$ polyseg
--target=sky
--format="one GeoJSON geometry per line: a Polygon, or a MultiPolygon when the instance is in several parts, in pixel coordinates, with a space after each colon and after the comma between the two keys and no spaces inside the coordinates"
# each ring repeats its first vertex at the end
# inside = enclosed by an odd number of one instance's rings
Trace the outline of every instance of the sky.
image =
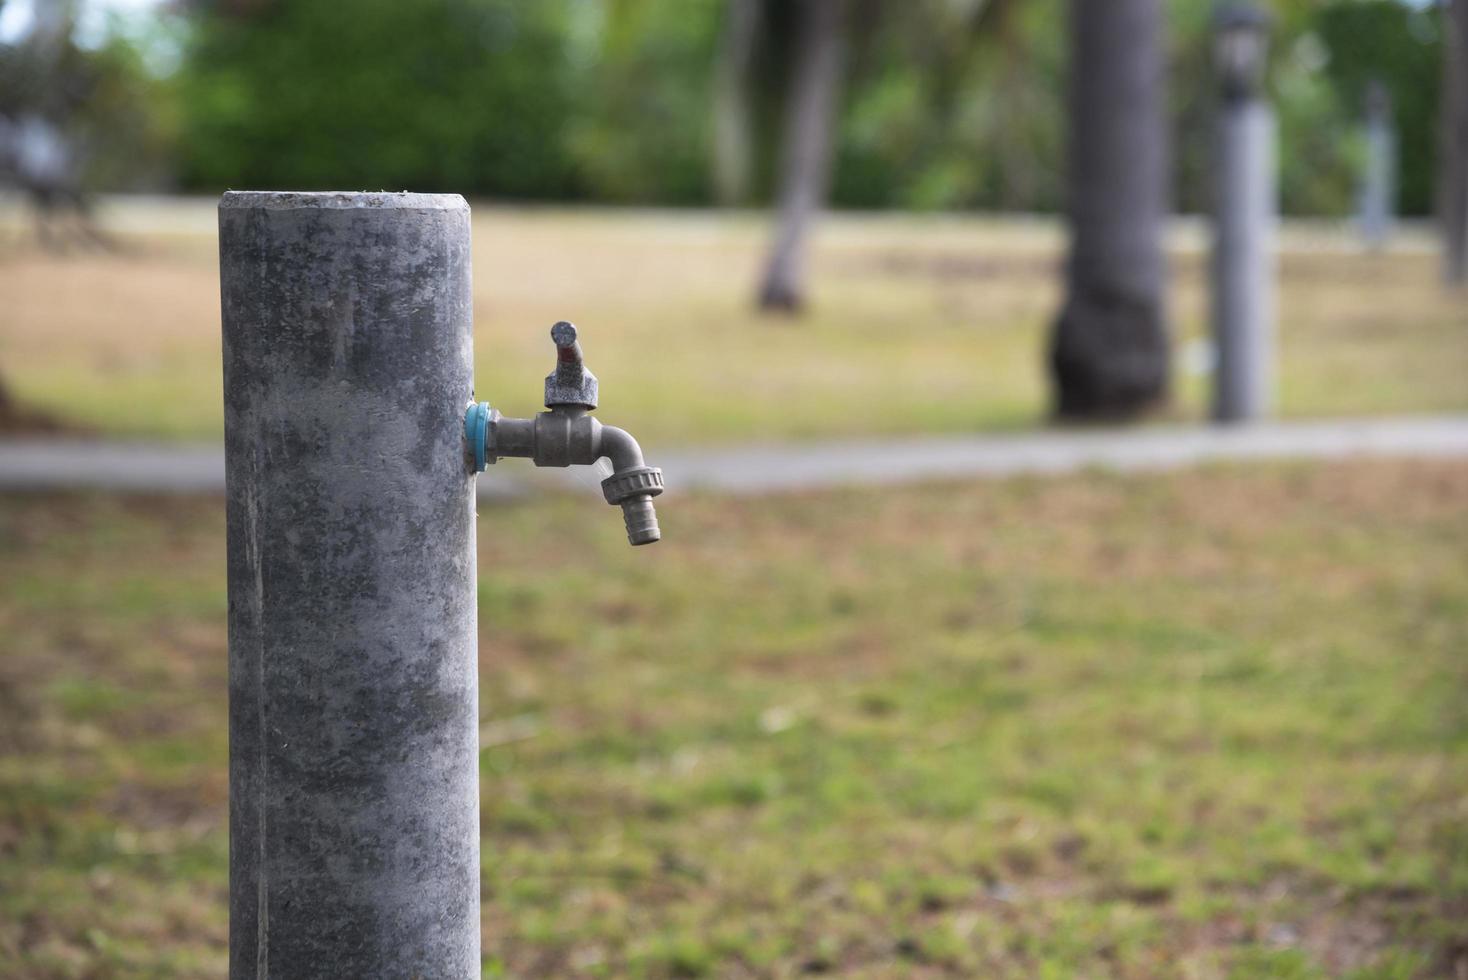
{"type": "MultiPolygon", "coordinates": [[[[80,4],[81,9],[80,40],[84,43],[90,37],[100,37],[109,14],[136,15],[157,7],[163,0],[83,0],[80,4]]],[[[23,35],[28,28],[32,19],[34,6],[47,0],[9,0],[0,7],[0,42],[10,42],[23,35]]]]}
{"type": "MultiPolygon", "coordinates": [[[[82,48],[100,47],[110,36],[118,34],[130,40],[141,54],[147,67],[155,76],[164,77],[176,70],[181,58],[181,43],[176,31],[159,30],[157,21],[149,15],[166,0],[78,0],[79,17],[74,39],[82,48]]],[[[31,27],[36,7],[52,0],[0,0],[0,44],[12,43],[24,37],[31,27]]]]}

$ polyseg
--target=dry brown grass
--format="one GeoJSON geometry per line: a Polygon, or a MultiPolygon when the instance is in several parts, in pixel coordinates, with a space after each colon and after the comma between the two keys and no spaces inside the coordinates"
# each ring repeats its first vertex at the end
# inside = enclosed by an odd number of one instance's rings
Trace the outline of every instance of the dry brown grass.
{"type": "MultiPolygon", "coordinates": [[[[559,317],[582,323],[594,369],[602,376],[603,413],[658,444],[971,430],[1037,425],[1047,412],[1042,356],[1046,326],[1057,305],[1061,239],[1053,225],[965,218],[840,217],[825,223],[818,241],[812,311],[800,321],[759,318],[749,303],[765,231],[757,217],[699,213],[480,209],[475,212],[475,301],[479,395],[514,413],[534,411],[548,361],[545,328],[559,317]]],[[[216,437],[220,428],[217,265],[206,202],[156,231],[123,234],[129,250],[119,255],[45,256],[12,234],[0,246],[0,369],[27,403],[83,426],[132,435],[216,437]]],[[[1342,249],[1340,240],[1292,236],[1282,266],[1281,411],[1291,416],[1468,410],[1468,304],[1438,289],[1433,256],[1418,249],[1374,257],[1342,249]]],[[[1172,305],[1181,350],[1204,330],[1204,297],[1198,254],[1185,244],[1176,259],[1172,305]]],[[[1177,415],[1202,416],[1203,383],[1180,372],[1177,415]]],[[[128,212],[125,227],[148,226],[148,214],[128,212]]]]}

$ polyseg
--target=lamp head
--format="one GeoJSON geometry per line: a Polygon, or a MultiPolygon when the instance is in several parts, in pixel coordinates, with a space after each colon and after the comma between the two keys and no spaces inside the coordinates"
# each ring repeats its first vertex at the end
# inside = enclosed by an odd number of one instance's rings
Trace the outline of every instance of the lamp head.
{"type": "Polygon", "coordinates": [[[1254,97],[1261,90],[1266,64],[1271,18],[1263,9],[1248,3],[1229,3],[1219,7],[1214,19],[1214,59],[1225,99],[1244,99],[1254,97]]]}

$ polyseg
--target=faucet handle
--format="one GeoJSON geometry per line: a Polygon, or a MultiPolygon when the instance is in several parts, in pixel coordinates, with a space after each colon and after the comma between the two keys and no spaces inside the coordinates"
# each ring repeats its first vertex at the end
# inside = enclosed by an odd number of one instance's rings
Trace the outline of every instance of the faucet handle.
{"type": "Polygon", "coordinates": [[[563,406],[579,407],[589,410],[598,406],[598,380],[584,365],[583,353],[577,338],[577,327],[568,321],[559,321],[551,329],[551,337],[557,347],[557,364],[554,372],[545,378],[545,407],[552,408],[563,406]]]}

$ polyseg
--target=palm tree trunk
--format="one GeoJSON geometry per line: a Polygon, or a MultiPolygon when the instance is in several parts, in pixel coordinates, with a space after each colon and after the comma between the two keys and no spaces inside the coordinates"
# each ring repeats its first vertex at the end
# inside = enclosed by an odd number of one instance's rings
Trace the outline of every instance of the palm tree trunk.
{"type": "Polygon", "coordinates": [[[799,311],[805,299],[806,245],[810,229],[826,197],[837,105],[839,98],[843,40],[844,0],[801,0],[801,21],[796,50],[796,65],[786,118],[777,231],[760,290],[759,304],[764,310],[799,311]]]}
{"type": "Polygon", "coordinates": [[[1162,6],[1160,0],[1070,0],[1071,63],[1069,88],[1068,217],[1071,233],[1066,299],[1053,331],[1050,355],[1058,417],[1080,420],[1127,419],[1164,403],[1168,393],[1169,347],[1165,315],[1162,237],[1168,182],[1162,6]]]}
{"type": "Polygon", "coordinates": [[[1444,250],[1443,278],[1450,285],[1468,285],[1468,0],[1452,0],[1443,7],[1444,69],[1440,114],[1439,208],[1444,250]]]}
{"type": "Polygon", "coordinates": [[[727,13],[714,80],[713,183],[717,202],[726,207],[744,203],[749,193],[752,146],[749,89],[749,74],[760,29],[762,0],[728,0],[727,13]]]}

